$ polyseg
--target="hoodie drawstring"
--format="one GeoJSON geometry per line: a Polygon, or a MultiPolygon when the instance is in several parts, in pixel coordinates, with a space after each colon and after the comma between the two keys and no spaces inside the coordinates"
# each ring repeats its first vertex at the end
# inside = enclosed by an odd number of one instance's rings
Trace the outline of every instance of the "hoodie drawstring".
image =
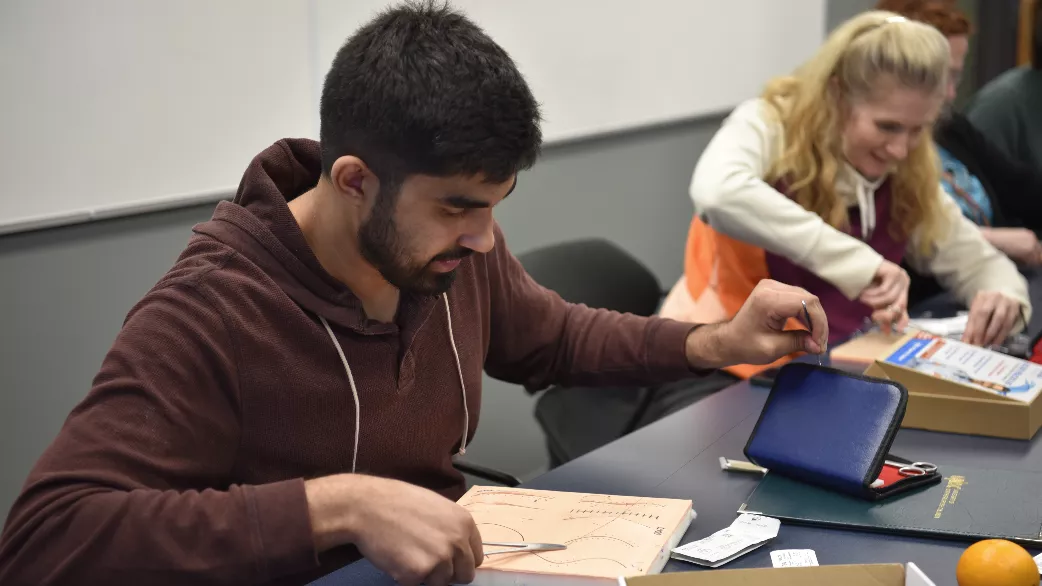
{"type": "Polygon", "coordinates": [[[882,184],[886,180],[885,176],[875,181],[869,181],[865,179],[858,173],[854,173],[855,191],[860,217],[862,240],[867,241],[872,235],[876,226],[875,192],[882,184]]]}
{"type": "MultiPolygon", "coordinates": [[[[351,472],[356,472],[360,431],[360,403],[359,396],[351,368],[339,342],[326,319],[319,314],[319,317],[335,347],[347,375],[355,406],[355,418],[354,439],[351,472]]],[[[465,455],[469,429],[469,414],[465,384],[458,352],[453,336],[451,312],[447,294],[443,292],[442,297],[446,311],[449,337],[461,385],[463,402],[464,420],[462,438],[458,454],[465,455]]]]}
{"type": "Polygon", "coordinates": [[[875,227],[875,210],[873,194],[869,194],[865,182],[858,180],[855,188],[856,196],[859,208],[862,239],[867,241],[870,237],[875,227]]]}
{"type": "Polygon", "coordinates": [[[354,441],[351,471],[353,474],[356,470],[359,438],[360,432],[360,402],[357,389],[349,363],[346,358],[340,344],[332,330],[328,322],[323,316],[319,315],[319,318],[323,324],[335,347],[340,358],[348,378],[354,401],[355,407],[355,418],[354,441]]]}
{"type": "Polygon", "coordinates": [[[462,455],[466,453],[466,448],[469,429],[469,415],[465,384],[458,352],[454,339],[452,325],[451,311],[447,294],[443,292],[442,296],[445,306],[450,342],[457,368],[457,372],[459,376],[462,392],[464,415],[464,421],[462,438],[460,448],[457,454],[462,455]]]}

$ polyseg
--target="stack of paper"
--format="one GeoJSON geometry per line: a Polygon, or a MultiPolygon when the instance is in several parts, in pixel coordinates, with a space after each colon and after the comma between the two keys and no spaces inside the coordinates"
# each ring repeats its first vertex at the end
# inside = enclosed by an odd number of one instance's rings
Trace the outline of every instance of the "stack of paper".
{"type": "Polygon", "coordinates": [[[910,320],[909,327],[913,329],[919,330],[939,336],[946,337],[961,336],[967,327],[968,321],[968,313],[964,312],[956,316],[948,318],[922,318],[910,320]]]}
{"type": "Polygon", "coordinates": [[[672,558],[714,568],[721,566],[743,555],[760,547],[777,536],[780,526],[779,519],[750,514],[742,514],[732,525],[705,538],[673,549],[672,558]]]}
{"type": "Polygon", "coordinates": [[[567,546],[565,550],[510,553],[487,556],[478,570],[474,585],[485,586],[524,584],[530,586],[616,584],[619,576],[639,576],[658,573],[668,560],[670,550],[679,542],[694,516],[691,500],[631,497],[480,486],[475,486],[458,501],[472,515],[484,542],[530,542],[560,544],[567,546]]]}

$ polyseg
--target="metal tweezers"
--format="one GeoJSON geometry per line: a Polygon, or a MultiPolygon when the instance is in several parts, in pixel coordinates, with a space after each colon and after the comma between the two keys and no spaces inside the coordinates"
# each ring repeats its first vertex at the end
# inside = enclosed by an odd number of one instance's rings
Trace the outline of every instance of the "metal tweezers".
{"type": "Polygon", "coordinates": [[[506,547],[511,549],[506,549],[490,551],[483,551],[484,555],[492,555],[506,553],[519,553],[537,551],[553,551],[566,549],[566,545],[541,543],[521,542],[483,542],[483,546],[491,546],[506,547]]]}
{"type": "MultiPolygon", "coordinates": [[[[804,314],[809,331],[812,332],[813,328],[811,321],[811,319],[807,305],[805,301],[802,301],[802,303],[804,314]]],[[[816,355],[818,365],[821,366],[823,365],[821,354],[816,355]]]]}

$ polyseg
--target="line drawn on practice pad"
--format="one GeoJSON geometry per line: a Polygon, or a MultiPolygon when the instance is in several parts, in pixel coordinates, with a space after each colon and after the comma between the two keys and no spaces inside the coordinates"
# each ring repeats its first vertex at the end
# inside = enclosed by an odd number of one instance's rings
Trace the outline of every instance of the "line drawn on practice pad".
{"type": "Polygon", "coordinates": [[[578,502],[583,503],[595,503],[606,504],[616,506],[622,506],[629,507],[642,505],[644,506],[665,507],[666,505],[658,503],[642,502],[642,498],[635,501],[625,502],[606,500],[588,500],[584,497],[578,502]]]}
{"type": "Polygon", "coordinates": [[[616,537],[601,535],[587,535],[589,536],[584,536],[564,542],[567,544],[569,544],[584,540],[593,539],[607,539],[617,541],[623,543],[632,548],[635,547],[632,543],[616,537]]]}
{"type": "MultiPolygon", "coordinates": [[[[643,526],[653,531],[654,528],[621,516],[627,511],[623,511],[614,514],[610,521],[586,533],[583,537],[593,535],[614,522],[621,519],[643,526]]],[[[635,506],[639,505],[642,499],[638,499],[632,506],[635,506]]],[[[568,520],[577,519],[574,517],[566,519],[568,520]]]]}
{"type": "MultiPolygon", "coordinates": [[[[533,522],[537,520],[535,518],[527,517],[517,517],[516,520],[533,522]]],[[[473,514],[475,511],[471,509],[467,509],[470,510],[473,514]]],[[[477,510],[476,512],[480,513],[484,511],[477,510]]],[[[491,523],[486,523],[489,524],[491,523]]]]}
{"type": "Polygon", "coordinates": [[[568,514],[588,514],[591,516],[629,516],[652,519],[659,519],[659,515],[651,513],[644,513],[624,511],[611,511],[592,509],[572,509],[568,514]]]}
{"type": "Polygon", "coordinates": [[[485,523],[475,523],[476,526],[484,525],[495,526],[503,528],[513,532],[513,533],[517,534],[521,542],[526,541],[522,533],[511,527],[500,524],[484,522],[485,523]]]}
{"type": "MultiPolygon", "coordinates": [[[[639,525],[653,531],[655,527],[650,526],[632,519],[621,517],[614,517],[607,524],[600,526],[603,527],[618,520],[628,521],[628,522],[639,525]]],[[[564,521],[600,518],[605,518],[601,515],[591,515],[589,516],[582,516],[564,517],[564,521]]]]}
{"type": "Polygon", "coordinates": [[[571,560],[558,562],[546,559],[543,554],[535,553],[530,554],[536,556],[548,563],[556,565],[566,565],[597,560],[604,561],[610,561],[624,568],[628,566],[622,562],[611,558],[598,557],[582,558],[571,560]]]}
{"type": "Polygon", "coordinates": [[[552,500],[557,497],[551,496],[534,496],[530,494],[512,491],[491,489],[493,490],[484,490],[476,492],[473,496],[475,497],[482,496],[515,496],[530,499],[535,503],[552,500]]]}
{"type": "Polygon", "coordinates": [[[487,506],[506,506],[519,508],[523,508],[535,510],[546,510],[540,507],[535,507],[504,502],[497,502],[487,502],[467,503],[466,507],[467,506],[475,507],[484,505],[487,506]]]}
{"type": "Polygon", "coordinates": [[[655,530],[655,527],[641,523],[633,519],[621,517],[615,520],[627,521],[631,523],[639,525],[653,531],[655,530]]]}

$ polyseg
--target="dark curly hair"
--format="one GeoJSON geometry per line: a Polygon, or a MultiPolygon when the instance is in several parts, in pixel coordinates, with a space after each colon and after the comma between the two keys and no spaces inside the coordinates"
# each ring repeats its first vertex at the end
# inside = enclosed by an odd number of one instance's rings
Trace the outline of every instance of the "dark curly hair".
{"type": "Polygon", "coordinates": [[[381,193],[396,194],[405,178],[412,174],[483,176],[487,182],[499,183],[534,164],[542,142],[539,107],[528,86],[509,55],[471,20],[441,3],[427,0],[402,4],[382,12],[354,33],[340,48],[325,79],[320,104],[320,136],[323,173],[328,175],[335,160],[348,154],[361,158],[381,180],[381,193]]]}

